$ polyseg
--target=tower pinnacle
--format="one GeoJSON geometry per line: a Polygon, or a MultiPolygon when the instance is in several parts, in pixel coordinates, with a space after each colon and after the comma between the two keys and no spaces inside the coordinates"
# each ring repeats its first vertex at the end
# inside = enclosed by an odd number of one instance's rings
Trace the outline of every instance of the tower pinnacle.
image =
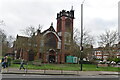
{"type": "Polygon", "coordinates": [[[71,10],[73,10],[73,4],[71,7],[71,10]]]}
{"type": "Polygon", "coordinates": [[[53,22],[51,22],[51,26],[53,26],[53,22]]]}

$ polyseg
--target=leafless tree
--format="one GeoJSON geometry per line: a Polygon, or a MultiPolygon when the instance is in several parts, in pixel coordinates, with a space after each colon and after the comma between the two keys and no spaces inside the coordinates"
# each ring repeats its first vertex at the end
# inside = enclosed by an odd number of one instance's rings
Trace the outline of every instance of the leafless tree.
{"type": "MultiPolygon", "coordinates": [[[[0,52],[1,56],[5,54],[8,49],[8,48],[7,35],[6,35],[4,30],[0,28],[0,52]]],[[[5,26],[5,24],[3,20],[0,21],[0,26],[5,26]]]]}
{"type": "Polygon", "coordinates": [[[1,42],[5,42],[7,39],[6,40],[6,35],[4,31],[5,30],[0,29],[0,36],[1,42]]]}
{"type": "Polygon", "coordinates": [[[73,33],[73,41],[77,43],[79,46],[80,42],[80,33],[78,29],[76,28],[74,28],[73,33]]]}
{"type": "Polygon", "coordinates": [[[9,47],[8,45],[7,36],[4,31],[5,30],[0,29],[0,45],[1,49],[0,50],[1,53],[4,57],[4,54],[8,51],[9,47]]]}
{"type": "Polygon", "coordinates": [[[93,46],[95,42],[95,39],[93,35],[91,35],[90,31],[84,30],[83,33],[83,58],[86,58],[86,60],[92,60],[93,58],[92,59],[93,51],[93,46]]]}
{"type": "Polygon", "coordinates": [[[114,45],[117,41],[118,35],[117,31],[113,31],[107,30],[109,31],[104,31],[106,32],[98,36],[99,41],[98,42],[99,46],[102,47],[102,56],[105,56],[103,55],[107,53],[109,55],[108,58],[109,60],[109,58],[114,56],[113,53],[114,49],[113,51],[114,47],[113,49],[113,43],[114,45]]]}
{"type": "Polygon", "coordinates": [[[93,45],[95,41],[94,42],[94,38],[91,34],[90,36],[90,32],[85,30],[84,29],[83,36],[83,46],[86,47],[88,46],[86,45],[90,45],[93,46],[93,45]]]}
{"type": "Polygon", "coordinates": [[[109,31],[105,31],[105,33],[99,35],[98,37],[99,41],[98,42],[99,46],[103,47],[108,46],[110,47],[117,42],[118,35],[117,31],[113,31],[107,30],[109,31]]]}
{"type": "Polygon", "coordinates": [[[18,45],[21,45],[19,48],[22,49],[24,51],[28,50],[28,51],[32,51],[34,53],[35,57],[38,52],[39,52],[40,47],[38,45],[40,41],[38,42],[38,39],[37,38],[40,37],[35,34],[37,33],[38,31],[41,31],[42,27],[40,24],[36,27],[30,25],[30,26],[26,27],[25,29],[21,30],[21,31],[23,34],[26,35],[27,37],[21,38],[21,39],[19,43],[19,40],[16,42],[18,45]],[[23,45],[20,44],[22,43],[23,45]],[[20,42],[22,42],[20,43],[20,42]]]}
{"type": "MultiPolygon", "coordinates": [[[[0,42],[2,43],[8,39],[5,37],[7,37],[4,30],[0,28],[0,42]]],[[[5,24],[3,20],[1,21],[0,22],[0,26],[5,24]]]]}
{"type": "Polygon", "coordinates": [[[29,37],[31,37],[36,33],[38,29],[41,30],[42,30],[42,26],[39,24],[37,28],[31,25],[20,31],[23,33],[23,34],[29,37]]]}
{"type": "Polygon", "coordinates": [[[33,26],[29,26],[29,27],[24,28],[26,29],[21,30],[23,34],[29,37],[31,37],[33,34],[34,32],[35,34],[36,30],[33,26]]]}
{"type": "Polygon", "coordinates": [[[5,22],[2,20],[0,20],[0,25],[4,25],[5,27],[5,22]]]}
{"type": "Polygon", "coordinates": [[[11,34],[10,36],[8,36],[7,40],[9,43],[9,45],[7,46],[12,47],[13,45],[13,41],[14,43],[15,39],[11,34]]]}
{"type": "MultiPolygon", "coordinates": [[[[88,45],[93,45],[95,41],[94,37],[91,35],[90,36],[90,32],[86,30],[84,30],[83,35],[83,46],[86,47],[88,45]]],[[[80,43],[81,38],[80,40],[81,37],[80,34],[81,34],[78,29],[75,28],[73,32],[73,39],[79,46],[80,43]]]]}
{"type": "MultiPolygon", "coordinates": [[[[85,30],[84,29],[83,38],[83,42],[84,52],[83,57],[85,57],[86,58],[88,54],[90,55],[91,54],[92,56],[92,47],[94,43],[94,39],[92,35],[90,35],[90,32],[89,32],[85,30]]],[[[73,32],[73,42],[71,43],[71,47],[69,51],[70,51],[71,54],[76,56],[80,56],[80,46],[79,48],[80,44],[80,38],[81,38],[79,30],[75,28],[73,32]]]]}

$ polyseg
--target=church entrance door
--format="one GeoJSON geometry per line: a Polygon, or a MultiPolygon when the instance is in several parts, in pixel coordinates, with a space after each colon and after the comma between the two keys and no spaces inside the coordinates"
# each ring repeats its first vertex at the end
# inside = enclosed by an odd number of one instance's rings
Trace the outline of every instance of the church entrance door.
{"type": "Polygon", "coordinates": [[[56,59],[55,50],[49,50],[49,63],[55,63],[56,59]]]}

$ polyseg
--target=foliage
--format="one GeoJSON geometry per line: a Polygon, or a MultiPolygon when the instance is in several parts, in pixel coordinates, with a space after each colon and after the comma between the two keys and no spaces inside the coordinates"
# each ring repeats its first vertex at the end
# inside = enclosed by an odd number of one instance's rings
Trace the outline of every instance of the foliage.
{"type": "Polygon", "coordinates": [[[116,63],[120,62],[120,58],[115,58],[112,60],[116,62],[116,63]]]}
{"type": "Polygon", "coordinates": [[[93,62],[89,61],[82,61],[83,64],[93,64],[93,62]]]}
{"type": "Polygon", "coordinates": [[[31,64],[41,66],[41,60],[36,60],[31,62],[33,63],[31,64]]]}
{"type": "Polygon", "coordinates": [[[8,62],[8,66],[12,66],[11,65],[12,58],[10,57],[7,58],[8,62]]]}
{"type": "Polygon", "coordinates": [[[113,61],[117,63],[120,62],[120,58],[110,58],[106,60],[109,61],[113,61]]]}
{"type": "Polygon", "coordinates": [[[21,60],[19,59],[15,59],[17,60],[13,60],[12,63],[15,64],[20,64],[21,62],[21,60]]]}
{"type": "Polygon", "coordinates": [[[7,36],[5,32],[5,31],[0,28],[0,45],[2,45],[2,55],[4,56],[10,48],[12,44],[13,40],[12,42],[13,38],[12,36],[7,36]]]}
{"type": "Polygon", "coordinates": [[[101,61],[100,64],[105,64],[107,62],[101,61]]]}
{"type": "Polygon", "coordinates": [[[107,61],[113,61],[113,58],[108,58],[107,61]]]}
{"type": "Polygon", "coordinates": [[[96,60],[101,61],[103,59],[99,59],[95,58],[93,59],[96,60]]]}

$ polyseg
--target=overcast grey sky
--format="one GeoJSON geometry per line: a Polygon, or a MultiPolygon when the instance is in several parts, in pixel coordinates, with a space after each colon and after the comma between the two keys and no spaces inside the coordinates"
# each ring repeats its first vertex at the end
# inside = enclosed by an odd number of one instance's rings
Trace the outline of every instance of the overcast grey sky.
{"type": "MultiPolygon", "coordinates": [[[[53,25],[56,30],[56,17],[57,13],[64,9],[66,10],[70,10],[72,5],[75,11],[75,15],[74,26],[75,27],[79,29],[81,24],[80,21],[80,16],[81,4],[83,0],[0,0],[0,20],[4,20],[4,21],[6,25],[4,26],[0,26],[1,28],[5,30],[5,31],[8,35],[12,35],[15,37],[17,34],[22,35],[20,31],[21,30],[30,25],[32,25],[36,27],[40,24],[43,26],[43,30],[48,29],[52,21],[53,23],[53,25]]],[[[102,33],[106,30],[110,30],[108,29],[114,30],[118,28],[118,1],[120,0],[86,0],[84,3],[84,27],[85,29],[90,31],[92,35],[97,36],[102,33]]]]}

